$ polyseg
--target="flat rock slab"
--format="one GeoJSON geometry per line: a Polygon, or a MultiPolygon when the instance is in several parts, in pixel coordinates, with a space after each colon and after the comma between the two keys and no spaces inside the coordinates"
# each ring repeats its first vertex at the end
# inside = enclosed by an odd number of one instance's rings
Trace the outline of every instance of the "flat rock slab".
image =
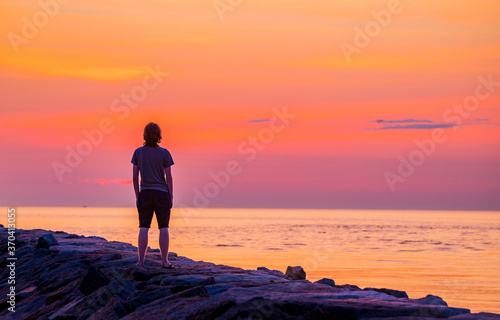
{"type": "MultiPolygon", "coordinates": [[[[250,270],[189,259],[170,252],[169,257],[175,269],[161,269],[161,255],[154,250],[148,250],[145,266],[137,266],[137,248],[130,244],[119,242],[109,242],[99,237],[85,237],[78,235],[37,229],[33,230],[17,230],[16,293],[15,313],[8,310],[10,287],[7,282],[10,271],[6,268],[0,269],[0,319],[51,319],[104,320],[130,319],[248,319],[369,319],[414,320],[446,319],[453,320],[487,320],[500,319],[500,315],[487,313],[472,314],[466,309],[448,307],[443,299],[431,295],[417,299],[409,299],[405,292],[384,288],[360,288],[354,285],[336,285],[334,279],[323,279],[315,283],[305,280],[305,271],[299,267],[290,268],[287,276],[278,270],[270,270],[262,266],[256,270],[250,270]]],[[[7,267],[7,251],[3,251],[0,257],[0,265],[7,267]]],[[[0,243],[6,243],[7,232],[0,227],[0,243]]]]}

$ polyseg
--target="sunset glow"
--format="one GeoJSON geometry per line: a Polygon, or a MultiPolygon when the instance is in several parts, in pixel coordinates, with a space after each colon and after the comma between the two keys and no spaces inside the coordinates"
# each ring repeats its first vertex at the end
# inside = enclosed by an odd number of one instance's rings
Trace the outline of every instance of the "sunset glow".
{"type": "Polygon", "coordinates": [[[158,122],[164,132],[162,146],[169,149],[176,163],[172,170],[175,180],[177,205],[195,206],[193,198],[233,161],[242,167],[209,203],[209,207],[268,207],[323,208],[500,210],[500,1],[490,0],[473,1],[325,1],[269,0],[245,1],[222,12],[209,1],[30,1],[0,1],[0,35],[0,88],[1,205],[23,206],[134,206],[131,157],[134,149],[141,145],[144,125],[150,121],[158,122]],[[341,43],[357,49],[347,57],[341,43]],[[413,168],[400,171],[406,160],[413,168]],[[39,3],[52,3],[58,6],[44,7],[39,3]],[[391,5],[398,13],[390,14],[391,5]]]}

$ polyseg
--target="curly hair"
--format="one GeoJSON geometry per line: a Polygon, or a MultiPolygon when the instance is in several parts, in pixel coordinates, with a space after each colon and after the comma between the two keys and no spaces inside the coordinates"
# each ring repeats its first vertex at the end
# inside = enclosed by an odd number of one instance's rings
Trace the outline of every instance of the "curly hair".
{"type": "Polygon", "coordinates": [[[145,141],[144,144],[145,146],[154,147],[158,146],[158,143],[160,143],[162,138],[161,131],[161,130],[158,124],[151,122],[145,126],[143,136],[145,141]]]}

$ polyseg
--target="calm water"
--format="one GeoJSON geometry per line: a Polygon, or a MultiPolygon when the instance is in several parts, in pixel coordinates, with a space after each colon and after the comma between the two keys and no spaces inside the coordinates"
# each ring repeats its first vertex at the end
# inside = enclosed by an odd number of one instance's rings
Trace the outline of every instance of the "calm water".
{"type": "MultiPolygon", "coordinates": [[[[309,280],[314,281],[324,277],[332,278],[339,284],[354,284],[362,287],[384,287],[406,291],[411,298],[419,298],[429,294],[441,296],[451,306],[468,308],[475,312],[484,311],[500,313],[500,212],[461,212],[306,210],[228,209],[207,209],[195,212],[178,209],[173,211],[170,225],[171,251],[190,258],[252,269],[262,266],[283,271],[290,265],[302,265],[309,280]]],[[[107,239],[127,242],[137,245],[136,235],[138,222],[135,208],[18,208],[17,228],[28,229],[37,228],[66,231],[72,233],[103,236],[107,239]]],[[[158,248],[158,231],[154,220],[150,234],[150,247],[158,248]]]]}

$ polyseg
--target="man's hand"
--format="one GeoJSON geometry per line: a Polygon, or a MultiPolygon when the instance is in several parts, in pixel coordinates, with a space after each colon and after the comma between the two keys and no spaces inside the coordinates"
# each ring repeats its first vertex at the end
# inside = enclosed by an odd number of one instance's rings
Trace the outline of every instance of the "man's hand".
{"type": "Polygon", "coordinates": [[[137,205],[140,191],[139,182],[139,169],[137,165],[133,165],[133,182],[134,190],[136,198],[136,207],[137,205]]]}
{"type": "Polygon", "coordinates": [[[173,180],[171,172],[171,167],[166,167],[165,169],[164,167],[165,178],[167,186],[168,191],[169,191],[171,207],[169,208],[172,208],[173,204],[173,180]]]}

